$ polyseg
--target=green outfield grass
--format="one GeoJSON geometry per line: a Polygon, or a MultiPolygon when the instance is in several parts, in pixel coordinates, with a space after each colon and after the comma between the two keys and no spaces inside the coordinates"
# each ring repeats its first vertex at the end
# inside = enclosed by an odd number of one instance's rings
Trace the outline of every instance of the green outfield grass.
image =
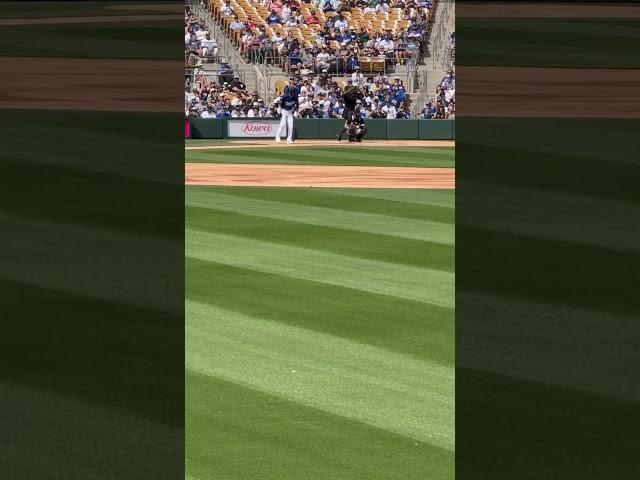
{"type": "MultiPolygon", "coordinates": [[[[283,147],[245,148],[198,150],[185,150],[185,161],[190,162],[217,163],[254,163],[287,164],[336,165],[406,166],[419,167],[455,167],[455,147],[403,147],[359,146],[347,145],[317,146],[283,147]]],[[[193,146],[220,145],[221,142],[208,142],[188,143],[187,146],[193,146]]]]}
{"type": "Polygon", "coordinates": [[[358,480],[385,479],[454,479],[454,191],[414,190],[243,188],[190,186],[186,191],[186,466],[188,479],[358,480]]]}
{"type": "Polygon", "coordinates": [[[460,16],[456,19],[457,29],[463,31],[468,48],[464,48],[464,64],[479,66],[513,66],[575,68],[639,68],[640,58],[635,54],[640,46],[640,22],[634,18],[475,18],[460,16]],[[517,41],[507,41],[503,39],[517,36],[517,41]]]}

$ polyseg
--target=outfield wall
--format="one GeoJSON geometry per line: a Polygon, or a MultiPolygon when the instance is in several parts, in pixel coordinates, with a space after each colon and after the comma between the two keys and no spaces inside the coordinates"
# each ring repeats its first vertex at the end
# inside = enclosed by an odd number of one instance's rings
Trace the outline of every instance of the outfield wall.
{"type": "MultiPolygon", "coordinates": [[[[367,138],[372,139],[440,140],[455,140],[455,120],[421,120],[417,119],[403,120],[369,119],[365,121],[368,131],[367,138]]],[[[294,125],[295,139],[334,139],[338,130],[345,122],[341,119],[294,119],[294,125]]],[[[185,137],[190,134],[188,138],[199,139],[214,139],[241,138],[239,137],[229,137],[228,119],[189,119],[190,126],[185,128],[185,137]]],[[[244,139],[258,138],[266,136],[275,137],[275,126],[280,121],[275,119],[257,118],[255,119],[241,119],[248,122],[253,122],[268,125],[258,136],[247,135],[244,139]]],[[[240,119],[230,119],[230,121],[239,121],[240,119]]]]}

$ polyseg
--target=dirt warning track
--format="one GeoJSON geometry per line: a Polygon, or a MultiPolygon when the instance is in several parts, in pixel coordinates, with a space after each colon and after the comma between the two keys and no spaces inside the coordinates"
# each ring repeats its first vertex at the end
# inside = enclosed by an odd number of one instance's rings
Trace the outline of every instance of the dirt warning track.
{"type": "Polygon", "coordinates": [[[186,163],[185,168],[186,185],[251,186],[276,187],[341,187],[364,188],[410,188],[451,189],[455,188],[455,168],[378,167],[354,166],[271,165],[186,163]]]}

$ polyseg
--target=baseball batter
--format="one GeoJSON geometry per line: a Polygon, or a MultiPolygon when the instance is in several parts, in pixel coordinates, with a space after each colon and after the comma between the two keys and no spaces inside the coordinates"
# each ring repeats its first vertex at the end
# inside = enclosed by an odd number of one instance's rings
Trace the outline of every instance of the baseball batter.
{"type": "Polygon", "coordinates": [[[281,142],[281,136],[284,132],[285,128],[287,128],[287,144],[293,144],[293,113],[298,107],[299,102],[298,97],[298,90],[294,85],[293,80],[289,80],[289,84],[285,87],[284,92],[280,100],[281,114],[281,121],[276,133],[275,142],[281,142]]]}

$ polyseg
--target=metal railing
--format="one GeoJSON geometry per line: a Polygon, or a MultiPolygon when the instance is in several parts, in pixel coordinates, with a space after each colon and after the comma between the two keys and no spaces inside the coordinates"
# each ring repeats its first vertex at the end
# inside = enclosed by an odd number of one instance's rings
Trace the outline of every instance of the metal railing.
{"type": "Polygon", "coordinates": [[[452,0],[441,0],[437,5],[439,16],[439,20],[436,25],[431,37],[431,57],[433,69],[447,68],[443,66],[447,61],[445,57],[449,46],[443,44],[448,41],[450,35],[455,29],[455,2],[452,0]]]}
{"type": "Polygon", "coordinates": [[[243,82],[248,85],[250,84],[257,85],[257,76],[252,67],[247,68],[246,63],[231,40],[227,35],[227,32],[215,20],[212,13],[207,8],[196,1],[191,0],[189,3],[191,10],[199,20],[204,20],[207,28],[212,38],[215,38],[218,45],[218,61],[222,58],[226,58],[236,74],[240,77],[243,82]]]}
{"type": "Polygon", "coordinates": [[[414,118],[419,115],[423,107],[426,103],[428,99],[428,91],[427,82],[428,78],[427,71],[423,69],[420,73],[417,80],[418,86],[419,95],[413,105],[413,114],[414,118]]]}

